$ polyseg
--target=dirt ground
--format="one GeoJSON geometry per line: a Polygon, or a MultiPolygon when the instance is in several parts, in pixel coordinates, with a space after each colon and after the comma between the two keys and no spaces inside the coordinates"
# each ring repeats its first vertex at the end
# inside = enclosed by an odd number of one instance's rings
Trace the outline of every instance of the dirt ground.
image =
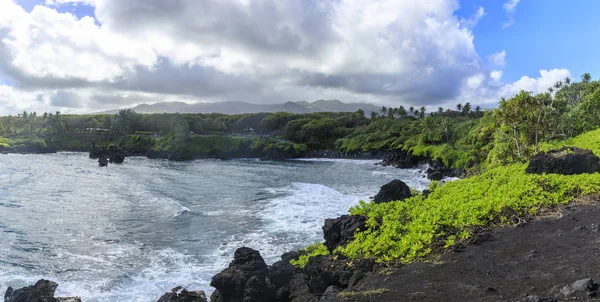
{"type": "MultiPolygon", "coordinates": [[[[387,268],[368,275],[352,288],[357,294],[345,299],[352,301],[520,301],[529,294],[547,298],[549,293],[581,279],[590,278],[600,282],[600,203],[580,205],[564,209],[558,216],[535,219],[520,227],[504,227],[483,233],[480,242],[447,253],[434,263],[418,263],[396,268],[387,268]],[[371,294],[376,290],[383,293],[371,294]]],[[[600,299],[584,296],[581,300],[591,300],[600,299]]],[[[534,301],[555,301],[539,299],[534,301]]],[[[558,297],[558,301],[568,299],[558,297]]]]}

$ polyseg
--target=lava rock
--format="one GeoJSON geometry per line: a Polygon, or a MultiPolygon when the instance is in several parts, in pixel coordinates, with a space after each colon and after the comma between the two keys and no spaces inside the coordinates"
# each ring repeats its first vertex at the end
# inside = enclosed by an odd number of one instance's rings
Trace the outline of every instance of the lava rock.
{"type": "Polygon", "coordinates": [[[55,298],[54,296],[58,283],[51,281],[42,279],[42,280],[37,281],[35,285],[30,286],[15,290],[9,286],[5,294],[4,301],[7,302],[81,302],[81,299],[78,297],[64,298],[55,298]]]}
{"type": "Polygon", "coordinates": [[[398,168],[413,168],[417,166],[422,162],[425,161],[425,157],[415,156],[406,151],[394,151],[385,154],[382,161],[382,165],[387,166],[392,166],[398,168]]]}
{"type": "Polygon", "coordinates": [[[106,157],[102,155],[98,160],[98,162],[99,166],[103,167],[108,165],[109,161],[106,157]]]}
{"type": "Polygon", "coordinates": [[[376,203],[383,203],[392,201],[403,200],[407,198],[411,197],[411,192],[409,187],[401,180],[395,179],[381,187],[379,193],[375,196],[373,201],[376,203]]]}
{"type": "Polygon", "coordinates": [[[212,279],[210,285],[217,288],[211,297],[211,302],[261,302],[274,301],[275,293],[272,287],[267,284],[266,279],[268,275],[268,267],[259,252],[250,248],[243,247],[236,250],[234,254],[234,260],[230,263],[229,267],[216,275],[212,279]]]}
{"type": "Polygon", "coordinates": [[[559,292],[564,296],[570,298],[582,294],[586,296],[595,296],[600,286],[596,283],[590,278],[578,280],[571,284],[564,286],[559,292]]]}
{"type": "Polygon", "coordinates": [[[184,288],[180,286],[172,289],[171,292],[166,293],[162,296],[161,296],[157,302],[208,302],[206,295],[204,291],[188,291],[184,288]]]}
{"type": "Polygon", "coordinates": [[[354,234],[357,229],[365,229],[366,216],[358,216],[344,215],[334,219],[326,219],[323,228],[322,226],[325,241],[325,245],[330,252],[333,252],[338,246],[342,246],[346,244],[354,238],[354,234]]]}
{"type": "Polygon", "coordinates": [[[545,152],[540,152],[532,157],[526,170],[526,173],[535,174],[549,173],[566,175],[570,175],[600,172],[600,158],[591,151],[574,147],[563,147],[562,149],[545,152]]]}
{"type": "Polygon", "coordinates": [[[110,145],[109,148],[109,162],[111,163],[120,164],[124,162],[125,158],[125,154],[118,146],[114,145],[110,145]]]}
{"type": "Polygon", "coordinates": [[[375,263],[373,259],[362,259],[355,261],[351,265],[346,261],[342,259],[335,259],[331,256],[315,256],[310,258],[304,269],[308,286],[313,294],[322,294],[331,286],[335,286],[341,289],[345,289],[358,283],[367,272],[371,272],[375,263]]]}

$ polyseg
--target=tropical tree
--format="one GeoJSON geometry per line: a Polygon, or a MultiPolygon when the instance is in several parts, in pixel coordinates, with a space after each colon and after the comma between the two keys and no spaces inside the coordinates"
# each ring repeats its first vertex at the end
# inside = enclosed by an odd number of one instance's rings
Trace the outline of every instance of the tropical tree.
{"type": "Polygon", "coordinates": [[[582,82],[583,83],[589,83],[591,81],[591,77],[590,73],[585,73],[581,76],[582,82]]]}
{"type": "Polygon", "coordinates": [[[462,109],[463,107],[461,103],[458,103],[456,106],[456,108],[458,112],[462,112],[462,109]]]}

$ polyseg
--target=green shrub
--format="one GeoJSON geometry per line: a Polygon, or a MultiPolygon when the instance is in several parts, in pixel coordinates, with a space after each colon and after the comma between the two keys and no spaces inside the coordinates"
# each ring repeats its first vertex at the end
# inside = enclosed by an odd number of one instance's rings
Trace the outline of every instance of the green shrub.
{"type": "Polygon", "coordinates": [[[355,239],[346,246],[335,251],[351,258],[374,257],[384,261],[397,260],[408,263],[428,256],[434,249],[452,246],[455,242],[468,239],[473,228],[489,226],[496,223],[505,224],[517,217],[528,216],[555,205],[565,204],[579,196],[600,192],[600,174],[586,174],[570,176],[560,175],[534,175],[525,173],[525,164],[514,164],[492,169],[480,175],[446,184],[437,188],[426,198],[419,196],[412,197],[404,201],[379,204],[361,202],[351,209],[351,215],[367,215],[367,228],[355,235],[355,239]]]}
{"type": "Polygon", "coordinates": [[[323,243],[316,243],[307,247],[302,251],[306,251],[306,254],[301,256],[296,260],[291,260],[290,263],[295,266],[297,267],[304,268],[308,262],[308,260],[312,257],[322,255],[328,255],[330,254],[326,247],[323,243]]]}

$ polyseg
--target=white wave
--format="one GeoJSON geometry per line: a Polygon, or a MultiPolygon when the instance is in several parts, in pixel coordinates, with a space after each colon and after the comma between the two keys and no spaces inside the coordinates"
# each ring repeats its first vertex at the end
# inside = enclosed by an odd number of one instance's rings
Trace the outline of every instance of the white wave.
{"type": "Polygon", "coordinates": [[[327,162],[340,163],[359,164],[363,164],[374,165],[381,162],[381,160],[367,159],[355,159],[333,158],[297,158],[295,159],[288,159],[291,161],[297,161],[318,162],[327,162]]]}

